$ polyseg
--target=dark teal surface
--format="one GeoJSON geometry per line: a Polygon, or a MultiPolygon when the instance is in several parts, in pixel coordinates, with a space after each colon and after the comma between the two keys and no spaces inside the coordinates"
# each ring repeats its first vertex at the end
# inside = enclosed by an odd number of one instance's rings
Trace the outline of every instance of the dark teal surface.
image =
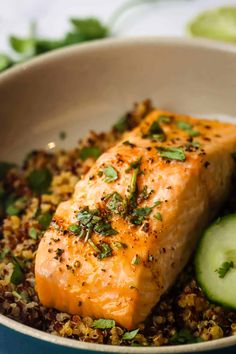
{"type": "MultiPolygon", "coordinates": [[[[62,347],[57,345],[46,342],[18,333],[0,325],[0,354],[77,354],[86,354],[94,354],[99,352],[71,349],[66,347],[62,347]]],[[[236,346],[224,349],[205,352],[200,353],[217,354],[236,354],[236,346]]]]}

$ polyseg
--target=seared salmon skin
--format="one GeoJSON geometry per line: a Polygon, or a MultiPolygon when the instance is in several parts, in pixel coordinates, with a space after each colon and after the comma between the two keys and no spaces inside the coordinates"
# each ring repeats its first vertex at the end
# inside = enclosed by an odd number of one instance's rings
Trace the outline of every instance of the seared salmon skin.
{"type": "Polygon", "coordinates": [[[236,125],[195,118],[162,111],[152,111],[137,128],[125,135],[123,140],[100,156],[88,173],[78,182],[71,200],[61,203],[58,208],[51,224],[40,242],[36,257],[36,287],[40,301],[43,305],[73,314],[95,318],[113,319],[120,325],[129,330],[137,327],[139,323],[143,322],[164,293],[170,288],[188,261],[204,228],[216,214],[229,193],[235,166],[236,138],[236,125]]]}

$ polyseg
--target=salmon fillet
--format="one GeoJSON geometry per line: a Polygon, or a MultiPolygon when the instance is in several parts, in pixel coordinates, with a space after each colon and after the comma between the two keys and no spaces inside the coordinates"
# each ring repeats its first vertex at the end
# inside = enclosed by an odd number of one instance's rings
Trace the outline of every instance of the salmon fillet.
{"type": "Polygon", "coordinates": [[[77,183],[72,199],[59,205],[52,222],[42,239],[37,252],[35,269],[37,293],[42,304],[65,312],[98,318],[114,319],[118,324],[130,330],[134,328],[146,318],[163,293],[172,285],[192,254],[199,236],[207,224],[217,213],[229,192],[235,164],[233,155],[236,151],[236,129],[235,125],[177,115],[169,112],[153,111],[142,122],[139,126],[125,136],[124,139],[101,156],[83,179],[77,183]]]}

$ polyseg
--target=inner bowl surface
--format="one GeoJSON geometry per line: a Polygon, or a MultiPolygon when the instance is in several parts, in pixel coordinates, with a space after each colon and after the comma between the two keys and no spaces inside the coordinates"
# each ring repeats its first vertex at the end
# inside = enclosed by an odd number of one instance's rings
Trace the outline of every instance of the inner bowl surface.
{"type": "MultiPolygon", "coordinates": [[[[148,98],[152,99],[154,104],[162,108],[188,114],[236,117],[235,93],[236,89],[236,49],[232,46],[196,40],[181,39],[143,38],[133,39],[105,40],[61,50],[45,55],[14,68],[0,76],[0,119],[1,123],[0,138],[1,143],[0,160],[22,161],[25,154],[35,148],[46,148],[51,141],[58,147],[67,148],[71,146],[90,129],[99,131],[106,130],[135,102],[148,98]],[[60,131],[66,131],[67,139],[62,142],[59,138],[60,131]]],[[[90,351],[97,352],[148,353],[169,353],[200,352],[212,349],[217,353],[219,348],[224,348],[224,353],[235,353],[236,337],[231,337],[211,342],[179,346],[157,348],[115,347],[84,343],[74,340],[56,337],[27,327],[0,315],[0,354],[7,354],[32,352],[37,353],[70,353],[90,351]]]]}

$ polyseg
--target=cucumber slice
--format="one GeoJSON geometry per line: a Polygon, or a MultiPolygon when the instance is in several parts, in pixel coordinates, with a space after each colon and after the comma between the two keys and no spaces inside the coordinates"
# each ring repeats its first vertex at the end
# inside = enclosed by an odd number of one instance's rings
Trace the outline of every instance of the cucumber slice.
{"type": "Polygon", "coordinates": [[[198,37],[203,37],[211,39],[220,40],[230,42],[236,42],[236,6],[227,7],[219,8],[204,12],[197,16],[192,22],[188,24],[187,29],[188,33],[193,36],[198,37]]]}
{"type": "Polygon", "coordinates": [[[198,247],[195,258],[195,267],[197,279],[202,289],[208,298],[210,300],[229,308],[236,309],[236,214],[232,214],[219,219],[215,222],[207,229],[202,238],[198,247]]]}

